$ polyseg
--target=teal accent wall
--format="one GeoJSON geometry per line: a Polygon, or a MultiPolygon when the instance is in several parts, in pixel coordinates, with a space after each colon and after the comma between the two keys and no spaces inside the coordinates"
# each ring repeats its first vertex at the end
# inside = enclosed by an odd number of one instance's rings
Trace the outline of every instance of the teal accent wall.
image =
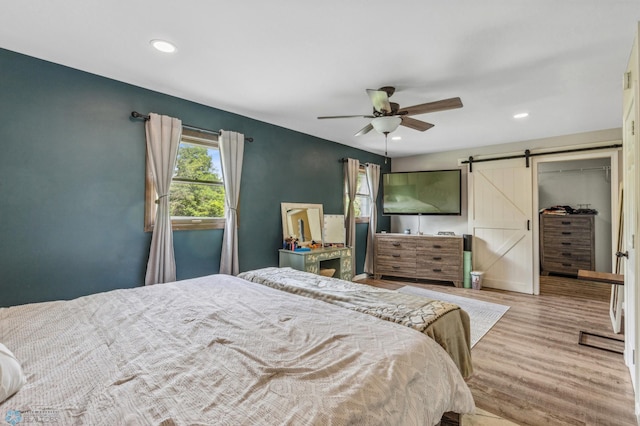
{"type": "MultiPolygon", "coordinates": [[[[199,104],[12,52],[0,48],[0,306],[70,298],[114,289],[135,287],[143,284],[151,234],[143,232],[145,159],[144,127],[141,121],[130,118],[131,111],[160,113],[180,118],[183,122],[205,128],[234,130],[255,138],[255,143],[246,143],[240,203],[239,253],[241,271],[277,265],[282,236],[279,202],[322,203],[326,214],[339,214],[343,211],[342,192],[343,176],[341,158],[348,157],[379,164],[383,172],[391,170],[381,156],[199,104]]],[[[174,243],[178,280],[218,273],[223,230],[174,231],[174,243]]],[[[363,271],[367,225],[357,225],[356,273],[363,271]]],[[[389,217],[380,216],[378,229],[389,229],[389,217]]]]}

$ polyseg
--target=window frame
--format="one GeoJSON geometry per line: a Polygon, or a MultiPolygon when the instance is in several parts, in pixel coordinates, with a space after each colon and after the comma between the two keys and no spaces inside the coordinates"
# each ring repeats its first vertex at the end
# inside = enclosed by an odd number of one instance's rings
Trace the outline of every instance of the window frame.
{"type": "MultiPolygon", "coordinates": [[[[149,162],[149,158],[146,154],[145,177],[145,205],[144,232],[152,232],[155,224],[157,205],[157,194],[149,162]]],[[[226,221],[226,217],[216,218],[183,218],[179,219],[171,217],[172,231],[187,230],[224,229],[226,221]]],[[[219,146],[218,137],[213,134],[183,128],[180,143],[186,143],[214,148],[219,150],[219,146]]],[[[177,182],[188,182],[178,179],[177,182]]]]}

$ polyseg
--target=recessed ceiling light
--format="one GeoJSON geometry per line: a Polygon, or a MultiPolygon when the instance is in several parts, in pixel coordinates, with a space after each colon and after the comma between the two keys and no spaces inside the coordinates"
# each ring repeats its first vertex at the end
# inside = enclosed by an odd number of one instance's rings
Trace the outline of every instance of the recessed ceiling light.
{"type": "Polygon", "coordinates": [[[400,140],[403,138],[400,136],[394,136],[390,139],[395,140],[400,140]]]}
{"type": "Polygon", "coordinates": [[[525,113],[519,113],[514,115],[513,118],[518,119],[520,119],[525,118],[529,116],[529,113],[523,112],[525,113]]]}
{"type": "Polygon", "coordinates": [[[153,47],[159,51],[166,53],[172,53],[176,51],[176,46],[169,42],[164,40],[155,39],[150,41],[150,43],[153,47]]]}

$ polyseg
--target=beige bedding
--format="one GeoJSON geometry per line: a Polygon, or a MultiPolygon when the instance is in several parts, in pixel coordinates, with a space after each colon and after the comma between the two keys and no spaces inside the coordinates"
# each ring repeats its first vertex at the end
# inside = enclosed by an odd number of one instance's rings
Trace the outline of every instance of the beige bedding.
{"type": "Polygon", "coordinates": [[[295,294],[320,300],[352,310],[368,314],[384,320],[404,325],[430,336],[446,350],[459,368],[462,375],[466,378],[472,374],[470,327],[469,315],[454,304],[401,293],[385,289],[338,279],[326,277],[289,268],[268,267],[239,274],[241,278],[295,294]]]}
{"type": "Polygon", "coordinates": [[[233,425],[248,424],[279,425],[434,425],[446,411],[471,412],[474,408],[471,394],[450,357],[432,340],[405,327],[309,298],[303,298],[223,274],[178,282],[97,294],[69,301],[48,302],[0,309],[0,341],[12,350],[22,364],[28,383],[0,406],[0,414],[3,418],[9,410],[22,412],[23,424],[41,414],[63,425],[233,425]]]}

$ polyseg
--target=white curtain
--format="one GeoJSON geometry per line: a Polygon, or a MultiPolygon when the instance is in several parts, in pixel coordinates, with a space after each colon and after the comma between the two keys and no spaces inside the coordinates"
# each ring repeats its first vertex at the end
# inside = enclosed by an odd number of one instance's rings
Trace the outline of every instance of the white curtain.
{"type": "Polygon", "coordinates": [[[224,274],[237,275],[239,271],[238,246],[237,219],[237,208],[239,197],[244,148],[244,135],[240,133],[228,131],[221,131],[221,135],[219,143],[223,178],[225,190],[225,219],[226,217],[219,273],[224,274]]]}
{"type": "Polygon", "coordinates": [[[374,239],[377,227],[377,205],[376,203],[378,194],[380,177],[380,166],[376,164],[371,164],[369,163],[365,165],[366,178],[369,191],[370,205],[370,212],[369,225],[367,237],[367,242],[364,268],[364,272],[371,275],[374,273],[374,239]]]}
{"type": "Polygon", "coordinates": [[[349,200],[345,221],[346,235],[346,243],[352,250],[352,270],[354,276],[355,274],[355,259],[356,251],[355,247],[356,239],[356,228],[354,204],[357,191],[359,167],[359,160],[348,158],[344,165],[344,169],[345,183],[349,200]]]}
{"type": "Polygon", "coordinates": [[[182,124],[180,119],[151,113],[145,125],[147,154],[156,190],[158,195],[156,217],[153,230],[150,250],[145,279],[145,285],[176,281],[176,273],[169,202],[169,191],[174,169],[182,131],[182,124]]]}

